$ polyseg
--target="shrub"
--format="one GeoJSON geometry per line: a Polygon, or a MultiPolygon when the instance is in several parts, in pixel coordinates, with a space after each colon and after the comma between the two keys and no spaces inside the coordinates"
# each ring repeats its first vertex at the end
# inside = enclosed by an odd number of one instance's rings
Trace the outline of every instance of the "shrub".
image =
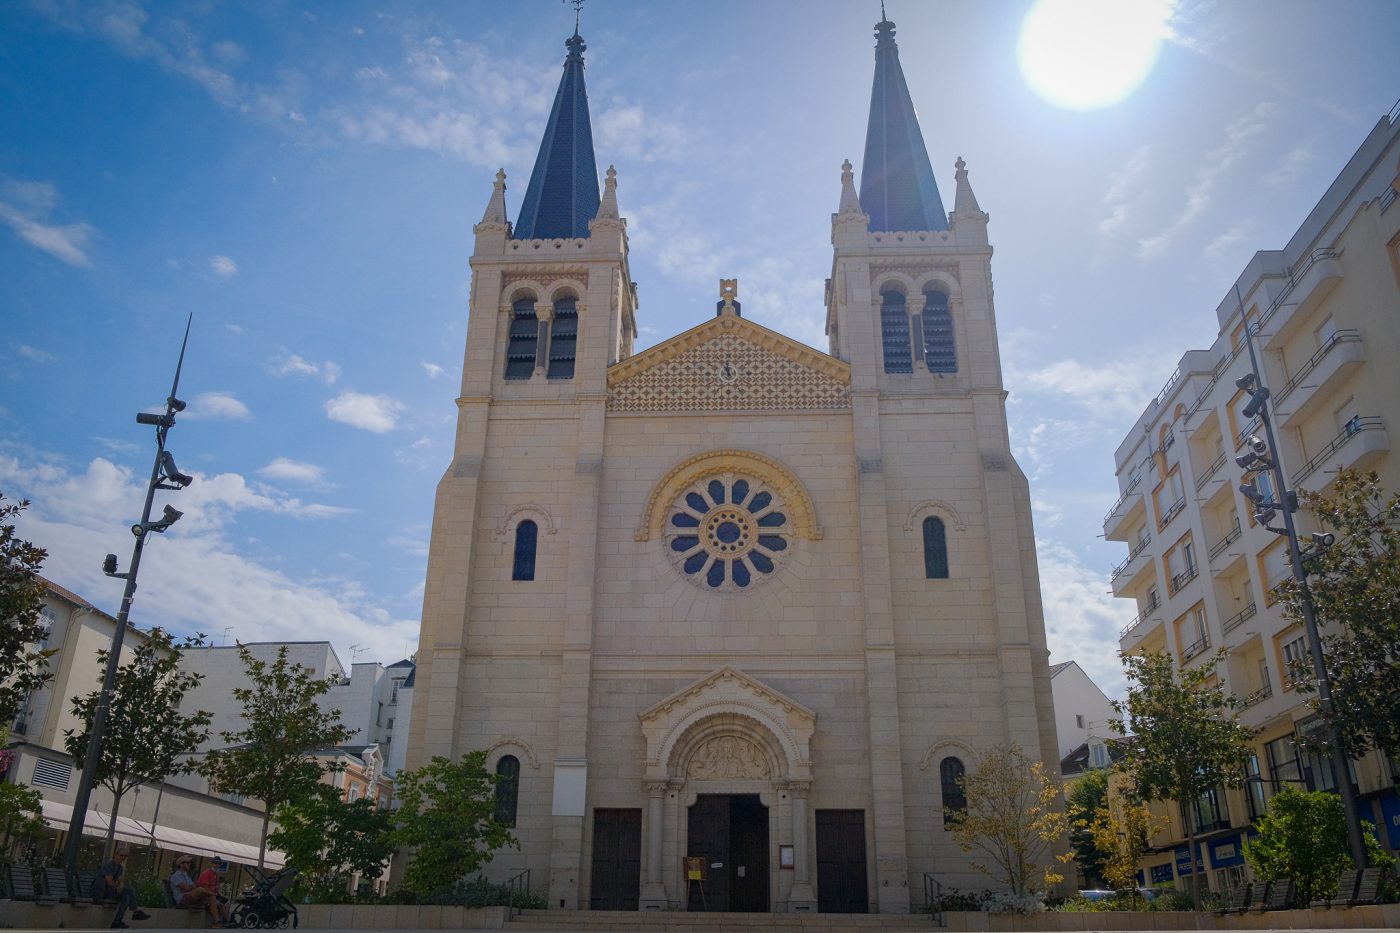
{"type": "Polygon", "coordinates": [[[998,892],[987,897],[982,904],[982,909],[991,914],[1013,914],[1030,915],[1043,911],[1045,906],[1039,895],[1034,893],[1018,894],[1007,892],[998,892]]]}

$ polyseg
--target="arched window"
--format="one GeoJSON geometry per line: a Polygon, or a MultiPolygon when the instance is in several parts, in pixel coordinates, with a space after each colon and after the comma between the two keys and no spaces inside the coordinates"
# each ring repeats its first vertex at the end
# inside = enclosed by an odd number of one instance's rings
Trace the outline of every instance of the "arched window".
{"type": "Polygon", "coordinates": [[[941,797],[943,808],[943,821],[945,826],[951,825],[955,814],[966,812],[967,806],[963,782],[965,771],[962,761],[956,757],[949,757],[942,760],[940,767],[941,797]]]}
{"type": "Polygon", "coordinates": [[[537,524],[531,520],[524,520],[518,524],[516,531],[512,580],[523,581],[531,581],[535,579],[536,550],[538,533],[537,524]]]}
{"type": "Polygon", "coordinates": [[[928,370],[933,373],[955,373],[957,369],[952,317],[950,311],[948,294],[935,289],[925,292],[925,308],[922,315],[925,347],[925,357],[928,370]]]}
{"type": "Polygon", "coordinates": [[[520,766],[519,759],[511,755],[506,755],[499,760],[496,767],[495,809],[494,816],[495,821],[507,827],[514,827],[516,823],[520,766]]]}
{"type": "Polygon", "coordinates": [[[912,373],[912,361],[909,323],[905,295],[892,289],[882,293],[881,328],[884,357],[884,372],[889,373],[912,373]]]}
{"type": "Polygon", "coordinates": [[[946,529],[943,521],[937,517],[930,516],[923,521],[923,536],[926,579],[945,579],[949,577],[948,552],[946,538],[946,529]]]}
{"type": "Polygon", "coordinates": [[[571,379],[574,373],[578,321],[575,297],[565,296],[556,299],[553,306],[554,314],[549,347],[549,360],[547,370],[547,379],[571,379]]]}
{"type": "Polygon", "coordinates": [[[530,378],[534,371],[538,341],[538,322],[535,309],[535,299],[526,297],[513,302],[506,359],[505,378],[513,380],[530,378]]]}

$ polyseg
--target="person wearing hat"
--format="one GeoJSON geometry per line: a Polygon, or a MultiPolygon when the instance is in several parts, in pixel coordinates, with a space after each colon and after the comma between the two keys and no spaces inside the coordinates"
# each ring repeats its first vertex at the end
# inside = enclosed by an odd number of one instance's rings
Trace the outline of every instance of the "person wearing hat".
{"type": "Polygon", "coordinates": [[[95,880],[92,894],[95,901],[99,903],[116,902],[117,908],[111,927],[117,929],[123,929],[128,927],[124,920],[127,911],[131,910],[132,919],[139,921],[149,919],[149,915],[137,906],[135,889],[125,884],[125,867],[129,854],[129,846],[120,842],[115,848],[110,860],[103,863],[99,874],[95,880]]]}
{"type": "Polygon", "coordinates": [[[227,923],[229,918],[227,910],[219,901],[214,891],[196,884],[190,873],[193,869],[194,860],[193,856],[186,854],[178,857],[169,882],[175,904],[182,907],[199,906],[206,908],[215,923],[227,923]]]}

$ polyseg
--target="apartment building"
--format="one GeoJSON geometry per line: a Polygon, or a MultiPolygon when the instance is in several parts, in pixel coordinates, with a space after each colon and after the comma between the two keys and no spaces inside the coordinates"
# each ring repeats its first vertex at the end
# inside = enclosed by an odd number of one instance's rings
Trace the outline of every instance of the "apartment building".
{"type": "MultiPolygon", "coordinates": [[[[1272,390],[1270,409],[1290,490],[1324,490],[1340,467],[1377,470],[1387,490],[1400,490],[1400,457],[1392,455],[1391,433],[1400,429],[1400,109],[1399,105],[1379,121],[1284,248],[1257,252],[1216,309],[1220,333],[1211,348],[1189,351],[1115,452],[1120,497],[1104,518],[1105,537],[1127,544],[1127,556],[1112,572],[1113,593],[1136,603],[1137,615],[1119,634],[1122,652],[1169,652],[1182,667],[1201,663],[1223,647],[1229,654],[1219,670],[1229,690],[1243,701],[1243,720],[1258,731],[1246,789],[1208,793],[1186,814],[1176,812],[1143,867],[1146,879],[1157,884],[1205,870],[1214,889],[1227,890],[1246,876],[1241,844],[1271,795],[1284,786],[1323,789],[1335,786],[1329,762],[1299,753],[1293,739],[1317,726],[1306,701],[1289,681],[1290,662],[1309,656],[1304,630],[1284,619],[1275,591],[1292,572],[1286,539],[1255,523],[1252,505],[1238,489],[1245,478],[1235,459],[1262,427],[1241,414],[1249,400],[1235,381],[1252,370],[1245,329],[1257,330],[1254,342],[1262,382],[1272,390]],[[1204,838],[1194,864],[1186,848],[1184,818],[1193,819],[1204,838]]],[[[1352,776],[1364,817],[1379,825],[1382,843],[1400,849],[1400,805],[1397,764],[1374,752],[1355,764],[1352,776]]],[[[1296,515],[1301,535],[1319,530],[1315,519],[1303,510],[1296,515]]],[[[1271,495],[1270,477],[1257,475],[1261,491],[1271,495]]]]}

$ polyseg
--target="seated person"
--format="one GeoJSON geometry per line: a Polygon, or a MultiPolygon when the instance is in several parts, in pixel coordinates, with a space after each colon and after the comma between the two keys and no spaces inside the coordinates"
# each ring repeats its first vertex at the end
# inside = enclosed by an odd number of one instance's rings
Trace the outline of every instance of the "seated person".
{"type": "Polygon", "coordinates": [[[132,918],[139,921],[149,919],[149,914],[137,907],[135,890],[124,883],[125,866],[129,856],[129,847],[123,843],[116,847],[109,861],[103,863],[91,893],[95,901],[99,903],[116,902],[117,908],[110,927],[122,930],[128,926],[124,921],[127,910],[132,910],[132,918]]]}
{"type": "Polygon", "coordinates": [[[175,868],[170,878],[170,887],[176,906],[200,906],[206,908],[214,923],[227,923],[229,919],[228,907],[221,903],[213,890],[197,885],[190,875],[193,864],[193,856],[183,855],[176,859],[175,868]]]}

